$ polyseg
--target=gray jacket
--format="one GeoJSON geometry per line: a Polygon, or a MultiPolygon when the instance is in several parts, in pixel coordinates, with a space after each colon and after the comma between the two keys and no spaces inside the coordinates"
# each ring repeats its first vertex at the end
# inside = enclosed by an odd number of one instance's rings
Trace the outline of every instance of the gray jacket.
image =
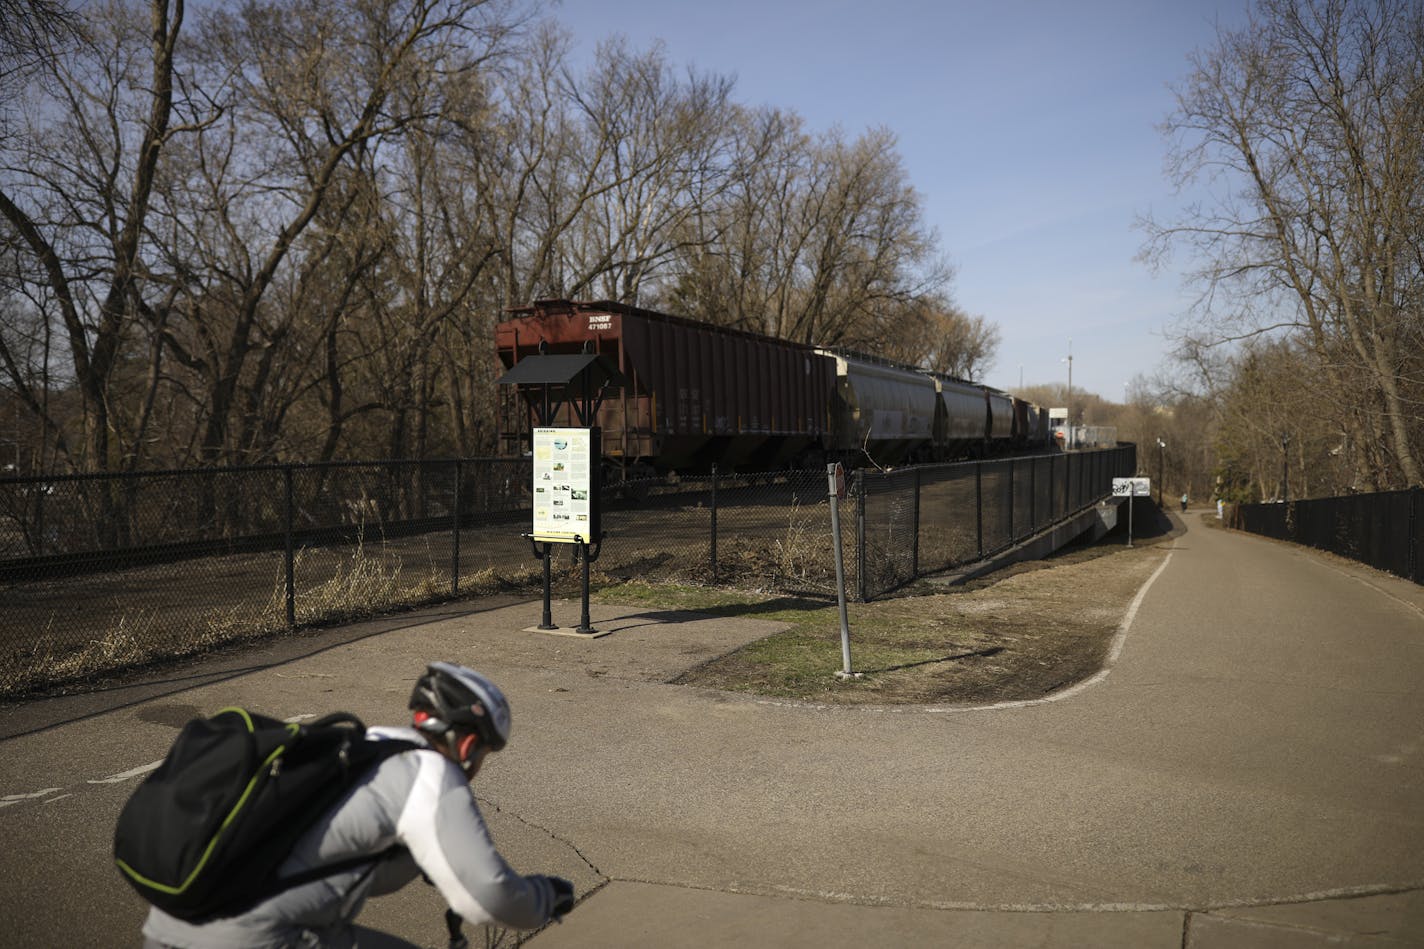
{"type": "Polygon", "coordinates": [[[187,949],[284,949],[291,947],[345,947],[353,944],[352,923],[367,898],[396,891],[423,872],[454,910],[472,924],[492,922],[511,928],[534,929],[549,921],[556,894],[545,876],[521,876],[497,853],[464,774],[457,765],[430,747],[415,729],[371,728],[368,739],[401,738],[427,746],[385,759],[301,838],[279,872],[286,875],[364,854],[373,854],[372,863],[280,892],[240,915],[193,925],[152,908],[143,927],[146,945],[187,949]],[[373,857],[398,845],[400,849],[380,860],[373,857]]]}

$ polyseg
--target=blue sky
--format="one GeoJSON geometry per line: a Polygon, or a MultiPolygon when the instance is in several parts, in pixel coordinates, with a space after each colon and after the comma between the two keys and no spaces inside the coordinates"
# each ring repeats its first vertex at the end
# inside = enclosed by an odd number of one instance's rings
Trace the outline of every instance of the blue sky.
{"type": "Polygon", "coordinates": [[[1162,366],[1169,346],[1163,331],[1192,301],[1175,271],[1155,275],[1134,259],[1144,238],[1131,224],[1140,212],[1169,216],[1180,200],[1163,173],[1166,144],[1157,128],[1174,107],[1170,85],[1186,78],[1190,52],[1213,45],[1218,23],[1231,28],[1244,23],[1248,0],[979,0],[845,2],[835,0],[564,0],[551,14],[574,32],[580,53],[590,55],[598,41],[618,32],[642,49],[661,39],[671,62],[736,77],[739,101],[794,109],[817,130],[839,125],[851,136],[876,125],[890,128],[946,258],[958,271],[951,290],[960,306],[997,324],[1002,337],[997,360],[985,381],[1012,391],[1020,384],[1066,382],[1071,338],[1074,386],[1120,402],[1127,382],[1162,366]]]}

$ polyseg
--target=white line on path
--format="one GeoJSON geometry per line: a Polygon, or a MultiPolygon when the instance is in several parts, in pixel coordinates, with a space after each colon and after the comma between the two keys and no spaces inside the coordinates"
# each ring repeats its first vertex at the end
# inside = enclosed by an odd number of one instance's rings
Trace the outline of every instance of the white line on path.
{"type": "Polygon", "coordinates": [[[119,783],[147,773],[156,769],[164,762],[161,758],[160,760],[123,772],[99,779],[90,779],[85,783],[94,784],[108,784],[119,783]]]}
{"type": "Polygon", "coordinates": [[[0,808],[7,807],[24,801],[48,796],[62,790],[61,788],[49,788],[38,791],[29,793],[6,795],[0,798],[0,808]]]}
{"type": "MultiPolygon", "coordinates": [[[[0,809],[14,805],[43,798],[39,803],[46,804],[71,796],[71,792],[52,797],[65,789],[56,787],[33,792],[7,795],[0,797],[0,809]]],[[[88,779],[85,783],[92,785],[103,785],[120,783],[151,773],[164,763],[162,759],[138,767],[97,779],[88,779]]],[[[285,719],[290,722],[297,722],[317,717],[314,713],[304,713],[285,719]]]]}
{"type": "MultiPolygon", "coordinates": [[[[66,797],[72,796],[72,792],[61,793],[65,788],[53,787],[34,792],[6,795],[0,798],[0,808],[27,802],[37,802],[41,804],[48,804],[66,797]]],[[[85,783],[95,785],[117,784],[144,775],[158,768],[164,762],[160,760],[100,779],[89,779],[85,783]]]]}

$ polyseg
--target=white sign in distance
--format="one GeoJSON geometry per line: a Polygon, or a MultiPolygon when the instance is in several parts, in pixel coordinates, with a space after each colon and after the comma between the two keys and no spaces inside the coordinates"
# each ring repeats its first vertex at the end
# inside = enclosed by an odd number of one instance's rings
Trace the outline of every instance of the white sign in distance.
{"type": "Polygon", "coordinates": [[[1150,496],[1150,478],[1142,477],[1132,478],[1114,478],[1112,484],[1112,492],[1115,497],[1142,496],[1150,496]]]}

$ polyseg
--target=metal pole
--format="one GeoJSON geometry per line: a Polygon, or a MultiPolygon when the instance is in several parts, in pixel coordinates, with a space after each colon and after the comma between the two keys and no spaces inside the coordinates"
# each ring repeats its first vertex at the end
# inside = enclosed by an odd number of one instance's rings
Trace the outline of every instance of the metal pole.
{"type": "Polygon", "coordinates": [[[460,505],[462,462],[458,460],[455,463],[455,471],[452,507],[452,539],[451,578],[452,594],[458,594],[460,547],[460,530],[461,510],[460,505]]]}
{"type": "Polygon", "coordinates": [[[588,556],[588,548],[585,541],[579,540],[577,546],[578,554],[582,562],[581,594],[582,606],[580,625],[576,628],[576,632],[583,633],[592,633],[596,632],[591,623],[589,600],[590,596],[589,584],[590,578],[590,564],[588,556]]]}
{"type": "Polygon", "coordinates": [[[1016,470],[1017,466],[1014,460],[1008,460],[1009,472],[1008,513],[1009,541],[1010,547],[1017,538],[1015,529],[1014,506],[1016,490],[1016,470]]]}
{"type": "Polygon", "coordinates": [[[711,483],[710,514],[710,560],[712,579],[715,584],[718,580],[717,539],[717,501],[719,473],[718,466],[714,463],[711,470],[712,479],[711,483]]]}
{"type": "Polygon", "coordinates": [[[1048,495],[1049,521],[1055,521],[1061,516],[1062,512],[1057,502],[1059,497],[1058,483],[1056,477],[1056,455],[1051,453],[1048,457],[1048,495]]]}
{"type": "Polygon", "coordinates": [[[854,484],[854,490],[857,500],[857,547],[858,593],[860,602],[868,602],[866,570],[865,543],[865,489],[862,471],[856,470],[854,484]]]}
{"type": "Polygon", "coordinates": [[[977,549],[976,560],[982,560],[984,555],[983,524],[982,466],[982,462],[975,461],[976,513],[976,545],[977,549]]]}
{"type": "Polygon", "coordinates": [[[1424,488],[1413,488],[1411,492],[1408,538],[1408,575],[1415,583],[1424,583],[1424,566],[1421,562],[1419,547],[1421,509],[1424,505],[1424,488]]]}
{"type": "Polygon", "coordinates": [[[920,505],[921,483],[920,469],[916,468],[914,474],[913,528],[912,547],[912,577],[918,579],[919,575],[918,562],[920,527],[920,505]]]}
{"type": "Polygon", "coordinates": [[[1030,480],[1029,503],[1029,534],[1035,533],[1038,528],[1036,494],[1036,474],[1037,460],[1031,458],[1028,462],[1029,466],[1030,480]]]}
{"type": "Polygon", "coordinates": [[[552,623],[551,601],[551,576],[552,544],[546,542],[541,556],[538,550],[538,542],[534,542],[535,551],[542,561],[543,569],[543,607],[541,623],[538,628],[542,630],[551,630],[559,628],[552,623]]]}
{"type": "Polygon", "coordinates": [[[1281,442],[1283,454],[1282,465],[1282,501],[1289,504],[1288,477],[1288,447],[1290,438],[1289,434],[1283,433],[1281,437],[1281,442]]]}
{"type": "Polygon", "coordinates": [[[830,505],[833,549],[836,574],[843,665],[843,671],[837,675],[841,677],[853,677],[851,661],[842,546],[840,529],[839,494],[837,479],[838,463],[831,463],[827,465],[828,487],[828,496],[830,505]]]}
{"type": "Polygon", "coordinates": [[[294,520],[293,477],[292,465],[288,464],[283,467],[285,503],[284,508],[285,585],[285,605],[287,626],[291,629],[295,624],[295,609],[293,521],[294,520]]]}
{"type": "Polygon", "coordinates": [[[44,482],[35,481],[36,510],[36,522],[35,543],[36,555],[43,555],[45,551],[45,499],[48,488],[44,482]]]}
{"type": "Polygon", "coordinates": [[[1135,490],[1130,485],[1128,497],[1129,519],[1127,538],[1127,546],[1132,548],[1133,524],[1133,512],[1135,505],[1135,490]]]}
{"type": "Polygon", "coordinates": [[[1163,504],[1164,456],[1165,448],[1165,444],[1159,437],[1156,442],[1159,449],[1159,467],[1158,490],[1158,503],[1160,509],[1163,504]]]}

